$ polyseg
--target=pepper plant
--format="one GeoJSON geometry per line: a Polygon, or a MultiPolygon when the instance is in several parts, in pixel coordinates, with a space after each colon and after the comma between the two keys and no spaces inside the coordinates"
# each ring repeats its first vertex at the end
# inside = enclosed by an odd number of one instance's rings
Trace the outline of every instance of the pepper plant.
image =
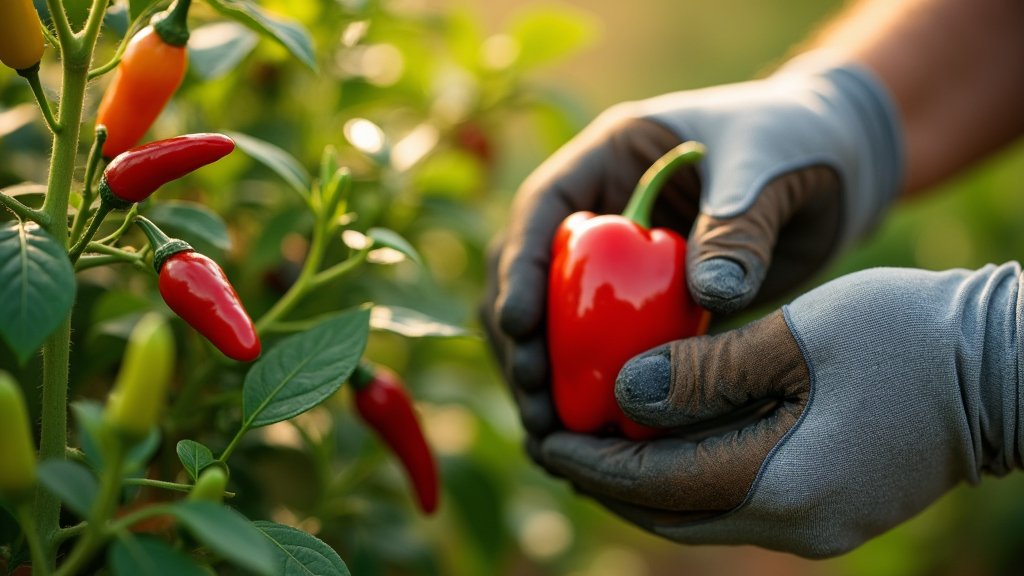
{"type": "MultiPolygon", "coordinates": [[[[311,573],[348,574],[343,555],[360,574],[384,573],[390,565],[437,574],[442,550],[414,558],[381,551],[387,540],[358,545],[366,529],[395,534],[395,526],[369,520],[397,515],[399,528],[421,522],[414,511],[453,515],[460,529],[478,535],[487,513],[457,493],[455,512],[446,512],[445,462],[436,462],[411,398],[424,392],[409,368],[436,354],[432,344],[401,345],[412,357],[405,360],[380,342],[457,340],[483,347],[465,327],[476,303],[452,274],[442,287],[429,276],[438,248],[406,238],[445,238],[430,232],[455,220],[477,222],[465,235],[476,268],[488,233],[468,198],[482,199],[495,169],[494,126],[514,109],[540,111],[546,122],[565,122],[541,106],[514,66],[473,63],[483,42],[457,17],[450,22],[449,49],[464,70],[426,95],[413,84],[428,84],[417,46],[400,46],[408,62],[405,75],[388,86],[367,64],[379,29],[394,37],[416,16],[399,16],[377,3],[316,3],[315,30],[248,0],[17,1],[0,7],[0,61],[17,71],[0,98],[10,99],[15,79],[35,98],[35,115],[47,136],[45,184],[23,183],[0,190],[0,425],[0,570],[51,574],[311,573]],[[282,430],[293,430],[316,463],[312,500],[276,496],[258,478],[266,473],[260,458],[282,430]],[[237,101],[246,99],[292,120],[272,131],[273,117],[251,118],[237,101]],[[281,87],[313,86],[327,76],[315,99],[278,98],[281,87]],[[329,435],[313,423],[330,413],[329,435]],[[408,475],[391,478],[386,471],[397,463],[408,475]],[[334,131],[321,130],[324,117],[337,125],[334,131]],[[418,111],[395,117],[398,108],[418,111]]],[[[0,130],[0,150],[34,147],[0,130]]],[[[480,539],[480,563],[492,565],[500,551],[480,539]]],[[[475,473],[460,464],[448,468],[460,486],[475,473]]],[[[458,563],[444,573],[479,573],[479,565],[458,563]]]]}

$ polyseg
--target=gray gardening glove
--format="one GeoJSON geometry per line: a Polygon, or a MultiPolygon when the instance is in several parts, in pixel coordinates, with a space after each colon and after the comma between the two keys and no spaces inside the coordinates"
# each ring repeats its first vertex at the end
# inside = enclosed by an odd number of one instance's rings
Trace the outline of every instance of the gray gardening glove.
{"type": "Polygon", "coordinates": [[[879,218],[899,190],[902,171],[902,149],[895,112],[884,89],[868,71],[853,65],[835,68],[821,66],[808,55],[764,80],[671,94],[611,108],[541,166],[524,183],[515,200],[484,313],[493,345],[513,387],[526,429],[536,437],[558,428],[548,389],[548,360],[545,342],[545,311],[551,240],[560,221],[576,210],[619,214],[642,173],[661,155],[687,138],[707,144],[708,155],[698,167],[680,170],[665,188],[654,209],[654,226],[672,228],[689,238],[687,278],[693,298],[713,312],[734,312],[756,300],[773,300],[811,277],[840,249],[865,233],[879,218]]]}
{"type": "Polygon", "coordinates": [[[1021,266],[1012,263],[973,272],[960,270],[938,273],[907,269],[875,269],[844,276],[802,296],[780,310],[739,330],[674,342],[635,357],[622,369],[615,390],[621,408],[639,423],[666,428],[717,421],[720,429],[697,438],[669,437],[644,443],[555,432],[541,441],[541,462],[618,514],[648,531],[685,543],[752,544],[815,558],[842,553],[910,518],[961,481],[978,482],[982,471],[1001,475],[1021,466],[1024,446],[1024,392],[1021,388],[1023,302],[1021,266]],[[767,402],[770,409],[731,430],[721,422],[767,402]]]}

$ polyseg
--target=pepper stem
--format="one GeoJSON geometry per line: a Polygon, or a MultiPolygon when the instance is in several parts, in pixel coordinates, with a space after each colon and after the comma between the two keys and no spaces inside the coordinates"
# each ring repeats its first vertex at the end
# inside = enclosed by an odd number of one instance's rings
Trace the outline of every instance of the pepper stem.
{"type": "Polygon", "coordinates": [[[172,46],[184,46],[186,45],[190,35],[187,25],[187,16],[191,0],[177,0],[175,6],[153,25],[155,31],[163,41],[172,46]]]}
{"type": "Polygon", "coordinates": [[[153,222],[142,216],[136,216],[135,222],[146,236],[153,251],[154,255],[154,268],[159,272],[164,261],[169,257],[176,253],[193,250],[192,246],[183,240],[170,238],[153,222]]]}
{"type": "Polygon", "coordinates": [[[374,377],[374,372],[372,364],[365,360],[361,360],[357,365],[353,372],[349,377],[349,381],[355,390],[361,390],[365,388],[370,384],[374,377]]]}
{"type": "Polygon", "coordinates": [[[695,141],[687,141],[675,147],[656,160],[645,172],[640,179],[622,215],[645,229],[649,229],[651,225],[651,214],[654,203],[661,188],[665,182],[679,166],[696,163],[702,159],[705,154],[706,149],[704,145],[695,141]]]}

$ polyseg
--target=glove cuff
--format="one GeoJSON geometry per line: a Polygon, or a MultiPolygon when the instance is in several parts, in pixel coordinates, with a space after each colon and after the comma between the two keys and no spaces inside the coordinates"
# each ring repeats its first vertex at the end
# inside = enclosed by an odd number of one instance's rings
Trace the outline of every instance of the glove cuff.
{"type": "Polygon", "coordinates": [[[840,236],[840,250],[859,240],[876,226],[903,187],[905,172],[905,150],[902,131],[902,122],[894,99],[880,78],[866,66],[840,57],[826,50],[807,52],[791,60],[772,76],[782,80],[791,75],[811,79],[811,89],[821,95],[821,103],[828,108],[825,113],[836,120],[838,129],[847,132],[847,144],[856,148],[846,151],[847,155],[862,161],[844,164],[855,169],[845,171],[844,226],[840,236]]]}

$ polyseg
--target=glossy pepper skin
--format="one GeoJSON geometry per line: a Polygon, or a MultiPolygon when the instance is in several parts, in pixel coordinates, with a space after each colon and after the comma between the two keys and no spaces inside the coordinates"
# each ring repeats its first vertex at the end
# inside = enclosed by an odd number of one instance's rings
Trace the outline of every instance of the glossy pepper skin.
{"type": "Polygon", "coordinates": [[[149,143],[126,151],[116,156],[105,168],[99,186],[101,199],[115,208],[126,208],[135,203],[142,202],[161,186],[222,158],[234,150],[235,144],[232,139],[222,134],[212,133],[197,133],[184,135],[149,143]]]}
{"type": "Polygon", "coordinates": [[[154,251],[154,266],[158,273],[158,285],[160,293],[168,307],[227,356],[236,360],[246,362],[255,360],[261,354],[261,344],[254,325],[222,268],[210,258],[196,251],[187,243],[178,239],[170,239],[151,222],[139,216],[136,221],[146,234],[154,251]]]}
{"type": "Polygon", "coordinates": [[[173,333],[165,318],[155,313],[149,313],[140,319],[130,333],[121,366],[104,411],[104,419],[110,426],[124,437],[135,441],[145,438],[157,424],[166,400],[166,394],[174,371],[175,357],[175,345],[173,333]]]}
{"type": "Polygon", "coordinates": [[[13,501],[31,497],[36,480],[36,451],[24,398],[19,387],[12,377],[5,372],[0,371],[0,454],[4,460],[0,468],[0,497],[13,501]]]}
{"type": "Polygon", "coordinates": [[[363,364],[356,371],[351,380],[355,390],[355,403],[360,416],[380,437],[400,460],[415,490],[420,509],[426,514],[432,514],[437,508],[439,497],[439,485],[437,465],[425,439],[414,411],[411,399],[398,375],[388,368],[363,364]]]}
{"type": "Polygon", "coordinates": [[[102,151],[105,158],[112,158],[136,145],[145,134],[181,84],[188,64],[187,42],[189,35],[186,22],[190,0],[179,0],[171,11],[155,24],[144,28],[130,40],[113,78],[102,99],[98,110],[97,123],[107,126],[108,136],[102,151]]]}
{"type": "Polygon", "coordinates": [[[674,166],[699,159],[702,147],[695,152],[690,142],[671,151],[644,175],[624,216],[577,212],[564,219],[553,240],[548,293],[548,345],[551,361],[553,398],[559,418],[569,431],[592,434],[617,433],[635,441],[656,437],[661,431],[635,423],[626,417],[616,402],[614,387],[620,369],[633,356],[667,342],[704,333],[710,315],[690,299],[685,277],[686,239],[670,229],[649,229],[649,212],[659,185],[674,166]]]}
{"type": "Polygon", "coordinates": [[[40,62],[44,49],[44,39],[42,34],[40,20],[31,0],[3,0],[0,4],[0,62],[9,67],[19,71],[32,68],[40,62]]]}

